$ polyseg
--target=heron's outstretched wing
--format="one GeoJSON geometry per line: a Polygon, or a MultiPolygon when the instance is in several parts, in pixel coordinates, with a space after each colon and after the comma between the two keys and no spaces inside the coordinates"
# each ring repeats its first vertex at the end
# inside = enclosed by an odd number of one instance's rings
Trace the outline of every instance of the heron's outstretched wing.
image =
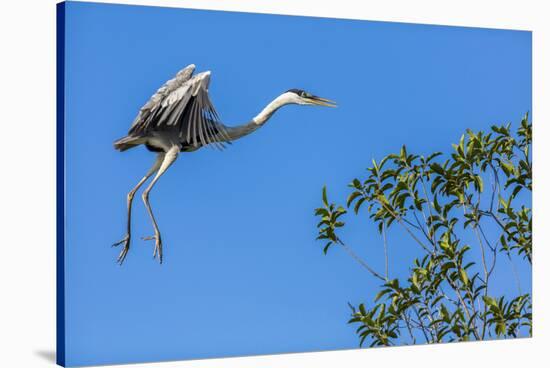
{"type": "Polygon", "coordinates": [[[169,80],[155,92],[140,110],[133,122],[129,132],[130,134],[135,133],[143,133],[148,129],[151,122],[151,119],[159,108],[164,99],[190,79],[195,69],[195,64],[191,64],[178,72],[175,77],[169,80]]]}
{"type": "Polygon", "coordinates": [[[223,142],[227,142],[229,138],[224,125],[219,122],[219,118],[211,101],[208,94],[208,88],[210,77],[210,72],[204,72],[182,81],[185,75],[183,72],[188,68],[192,67],[191,74],[194,66],[189,66],[177,75],[183,74],[182,78],[178,80],[178,76],[161,87],[145,106],[141,110],[130,130],[129,134],[146,134],[152,131],[174,130],[178,132],[180,140],[196,147],[212,144],[223,149],[223,142]]]}

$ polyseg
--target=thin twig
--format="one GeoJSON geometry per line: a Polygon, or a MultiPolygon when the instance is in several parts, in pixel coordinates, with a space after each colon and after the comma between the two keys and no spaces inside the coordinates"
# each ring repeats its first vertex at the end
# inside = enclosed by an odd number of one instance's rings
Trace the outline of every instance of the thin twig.
{"type": "MultiPolygon", "coordinates": [[[[458,288],[451,279],[447,276],[446,277],[447,282],[451,285],[451,286],[455,292],[469,320],[471,320],[471,317],[469,309],[466,304],[460,293],[458,288]]],[[[477,330],[474,325],[473,331],[472,330],[476,339],[481,340],[477,330]]]]}
{"type": "Polygon", "coordinates": [[[398,215],[387,206],[384,202],[379,200],[379,203],[397,220],[404,228],[411,237],[427,252],[431,254],[432,253],[427,246],[425,246],[421,240],[407,227],[403,220],[401,216],[398,215]]]}
{"type": "Polygon", "coordinates": [[[509,252],[510,251],[506,251],[507,257],[509,259],[512,269],[512,270],[518,291],[519,295],[523,295],[521,285],[518,272],[514,262],[509,252]]]}
{"type": "Polygon", "coordinates": [[[364,261],[347,245],[339,238],[336,238],[337,241],[352,258],[353,258],[362,266],[374,276],[385,282],[388,280],[385,278],[377,272],[372,268],[364,261]]]}
{"type": "Polygon", "coordinates": [[[387,241],[386,226],[384,222],[382,224],[382,232],[384,249],[385,265],[385,275],[386,279],[389,279],[389,265],[388,250],[387,241]]]}
{"type": "Polygon", "coordinates": [[[417,223],[419,227],[419,228],[425,237],[434,247],[435,250],[436,244],[429,236],[426,232],[424,228],[421,226],[420,221],[418,218],[418,217],[414,211],[413,214],[417,223]]]}
{"type": "Polygon", "coordinates": [[[426,343],[430,343],[431,342],[427,335],[426,330],[429,332],[433,340],[435,340],[432,330],[427,328],[424,324],[420,315],[416,307],[416,306],[413,305],[413,310],[414,310],[419,322],[420,328],[426,340],[426,343]]]}

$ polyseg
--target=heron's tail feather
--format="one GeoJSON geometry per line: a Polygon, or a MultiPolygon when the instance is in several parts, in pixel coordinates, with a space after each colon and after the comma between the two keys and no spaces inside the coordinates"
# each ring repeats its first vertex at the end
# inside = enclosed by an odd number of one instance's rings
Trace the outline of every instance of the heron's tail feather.
{"type": "Polygon", "coordinates": [[[114,148],[122,152],[129,149],[139,145],[143,143],[139,137],[127,136],[124,137],[119,139],[114,142],[114,148]]]}

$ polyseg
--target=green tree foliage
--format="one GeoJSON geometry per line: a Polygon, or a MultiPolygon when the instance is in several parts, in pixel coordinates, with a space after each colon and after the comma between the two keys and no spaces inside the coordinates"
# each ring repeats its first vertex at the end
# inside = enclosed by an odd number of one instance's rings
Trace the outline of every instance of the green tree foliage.
{"type": "Polygon", "coordinates": [[[352,313],[349,323],[356,325],[361,346],[367,342],[371,346],[475,340],[532,335],[531,294],[521,293],[515,262],[532,262],[532,212],[529,206],[532,188],[532,169],[531,158],[532,127],[526,114],[516,132],[512,132],[510,125],[492,126],[489,133],[466,131],[447,158],[439,152],[424,156],[411,154],[404,145],[398,154],[388,155],[378,162],[373,160],[364,178],[356,178],[349,185],[350,194],[344,206],[329,202],[326,186],[322,192],[322,207],[316,209],[314,214],[320,218],[318,239],[322,242],[325,255],[332,247],[343,247],[381,286],[371,305],[350,306],[352,313]],[[378,272],[352,250],[342,237],[346,216],[358,217],[365,209],[381,235],[385,260],[385,272],[378,272]],[[406,280],[390,279],[387,234],[396,227],[411,241],[398,246],[418,246],[419,257],[413,261],[406,280]],[[514,270],[518,287],[514,297],[490,295],[490,286],[498,258],[514,270]],[[469,245],[465,239],[474,239],[469,245]]]}

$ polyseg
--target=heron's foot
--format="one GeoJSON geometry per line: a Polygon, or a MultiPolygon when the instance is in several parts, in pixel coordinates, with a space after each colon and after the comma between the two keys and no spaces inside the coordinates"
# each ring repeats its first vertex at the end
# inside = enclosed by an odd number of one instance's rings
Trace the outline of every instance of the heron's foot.
{"type": "Polygon", "coordinates": [[[155,259],[158,255],[159,263],[162,264],[163,259],[162,246],[162,242],[161,238],[160,233],[157,232],[155,235],[141,238],[144,240],[155,240],[155,246],[153,256],[155,259]]]}
{"type": "Polygon", "coordinates": [[[122,240],[113,244],[114,245],[111,246],[116,247],[120,245],[124,245],[117,259],[117,262],[120,266],[123,263],[129,250],[130,246],[130,236],[128,233],[122,240]]]}

